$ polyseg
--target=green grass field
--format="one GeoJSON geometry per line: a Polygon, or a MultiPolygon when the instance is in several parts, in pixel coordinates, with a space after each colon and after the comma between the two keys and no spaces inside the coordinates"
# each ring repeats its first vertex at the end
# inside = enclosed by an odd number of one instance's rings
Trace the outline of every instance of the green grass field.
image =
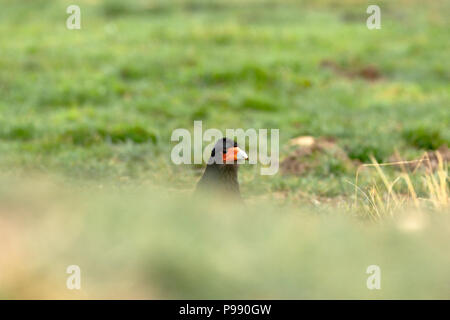
{"type": "MultiPolygon", "coordinates": [[[[62,297],[270,298],[449,298],[450,260],[444,246],[448,241],[448,200],[439,200],[442,205],[420,214],[418,228],[403,228],[402,219],[366,226],[368,212],[351,210],[356,172],[362,163],[382,162],[419,159],[425,151],[447,150],[450,140],[449,1],[380,1],[382,29],[369,31],[366,26],[368,1],[352,0],[275,0],[171,0],[145,0],[0,1],[0,185],[0,228],[18,248],[4,251],[11,264],[0,263],[0,270],[18,269],[4,287],[0,287],[0,297],[62,297]],[[204,128],[280,129],[280,172],[273,176],[260,176],[258,166],[243,165],[240,170],[241,190],[250,207],[227,218],[199,212],[208,211],[202,204],[176,205],[164,197],[183,197],[190,193],[202,172],[202,165],[176,166],[170,160],[172,130],[179,128],[193,129],[194,120],[202,120],[204,128]],[[87,289],[80,294],[64,289],[64,272],[55,280],[53,271],[65,268],[73,259],[88,268],[87,289]],[[285,170],[294,148],[288,141],[300,136],[311,136],[330,144],[299,159],[302,169],[285,170]],[[365,289],[365,268],[375,260],[387,268],[387,283],[379,293],[365,289]],[[74,3],[81,7],[81,30],[66,29],[66,7],[74,3]],[[35,180],[56,181],[57,186],[41,191],[35,180]],[[161,197],[147,196],[155,185],[161,197]],[[60,187],[74,196],[60,196],[60,187]],[[37,282],[27,287],[27,281],[37,282]]],[[[359,184],[364,191],[382,180],[374,167],[362,171],[359,184]]],[[[419,198],[428,195],[422,169],[409,175],[419,198]]],[[[393,180],[402,171],[385,167],[386,176],[393,180]]],[[[399,183],[397,192],[408,197],[408,185],[399,183]]],[[[448,177],[441,185],[448,189],[448,177]]]]}

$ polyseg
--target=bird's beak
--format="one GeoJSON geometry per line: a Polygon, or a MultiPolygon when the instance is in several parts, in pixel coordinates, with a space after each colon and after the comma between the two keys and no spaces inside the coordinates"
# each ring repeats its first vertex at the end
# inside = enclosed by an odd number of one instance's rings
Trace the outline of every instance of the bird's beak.
{"type": "Polygon", "coordinates": [[[235,153],[234,160],[248,160],[248,156],[245,151],[244,151],[238,147],[234,148],[238,150],[236,151],[238,152],[234,151],[235,153]]]}
{"type": "Polygon", "coordinates": [[[226,163],[230,163],[239,160],[248,160],[248,155],[243,150],[238,147],[234,147],[228,149],[226,154],[224,156],[224,160],[226,163]]]}

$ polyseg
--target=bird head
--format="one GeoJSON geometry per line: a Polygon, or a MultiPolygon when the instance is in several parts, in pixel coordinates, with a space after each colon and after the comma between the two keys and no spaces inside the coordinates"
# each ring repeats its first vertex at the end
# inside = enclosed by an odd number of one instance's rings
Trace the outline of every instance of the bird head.
{"type": "Polygon", "coordinates": [[[218,140],[213,149],[211,153],[211,156],[207,164],[214,164],[212,163],[223,165],[236,165],[238,162],[238,160],[248,160],[248,156],[243,150],[239,148],[238,144],[234,141],[227,138],[222,139],[218,140]]]}

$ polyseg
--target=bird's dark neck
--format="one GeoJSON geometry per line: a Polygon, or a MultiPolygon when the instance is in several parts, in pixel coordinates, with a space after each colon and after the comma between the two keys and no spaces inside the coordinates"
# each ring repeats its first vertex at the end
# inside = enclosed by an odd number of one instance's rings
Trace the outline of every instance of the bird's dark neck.
{"type": "Polygon", "coordinates": [[[208,189],[212,188],[216,190],[221,190],[229,192],[235,194],[240,195],[238,179],[237,174],[237,165],[229,165],[209,164],[206,168],[204,173],[198,184],[198,187],[204,189],[209,188],[208,189]]]}

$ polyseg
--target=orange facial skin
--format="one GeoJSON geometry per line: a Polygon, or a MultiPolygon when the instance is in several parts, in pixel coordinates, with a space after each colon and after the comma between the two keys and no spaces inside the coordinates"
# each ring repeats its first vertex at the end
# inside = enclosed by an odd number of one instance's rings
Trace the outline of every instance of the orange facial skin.
{"type": "Polygon", "coordinates": [[[235,148],[231,148],[227,149],[227,150],[226,154],[223,154],[223,159],[224,163],[230,163],[236,161],[237,161],[237,155],[239,151],[239,148],[237,147],[233,147],[235,148]]]}

